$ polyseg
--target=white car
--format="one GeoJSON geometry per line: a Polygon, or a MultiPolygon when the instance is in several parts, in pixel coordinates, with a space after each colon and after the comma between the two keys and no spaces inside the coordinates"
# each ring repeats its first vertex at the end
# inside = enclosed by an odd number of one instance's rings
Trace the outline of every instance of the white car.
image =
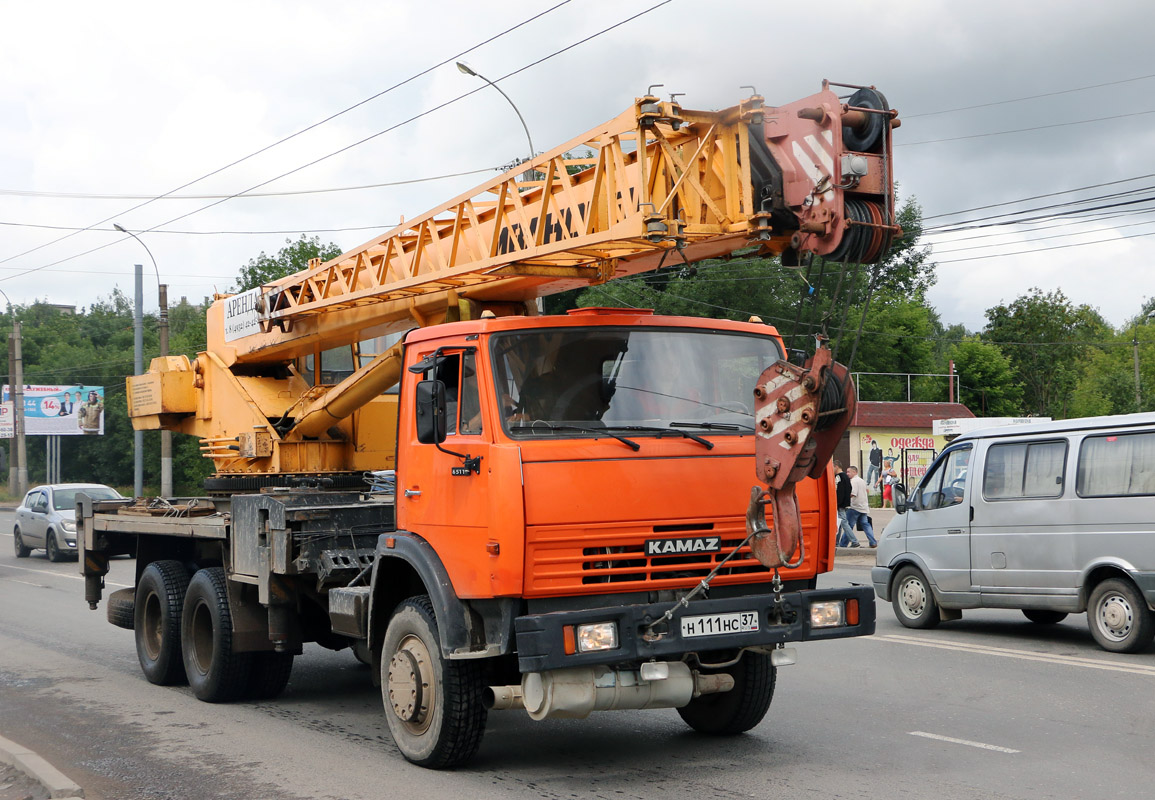
{"type": "Polygon", "coordinates": [[[101,484],[57,484],[37,487],[30,490],[16,510],[14,531],[15,553],[18,558],[28,557],[33,549],[45,549],[49,560],[55,562],[64,560],[67,555],[75,555],[77,551],[75,514],[76,496],[80,493],[85,493],[95,500],[121,499],[121,495],[115,489],[101,484]]]}

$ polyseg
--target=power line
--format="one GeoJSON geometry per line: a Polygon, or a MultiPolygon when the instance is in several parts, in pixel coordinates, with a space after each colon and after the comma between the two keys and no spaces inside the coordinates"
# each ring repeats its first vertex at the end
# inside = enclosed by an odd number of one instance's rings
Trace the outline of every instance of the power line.
{"type": "MultiPolygon", "coordinates": [[[[497,171],[503,171],[504,167],[491,167],[427,177],[356,186],[323,188],[273,192],[254,192],[243,194],[242,198],[282,197],[354,191],[408,185],[497,171]]],[[[43,192],[22,190],[0,189],[0,195],[38,198],[91,199],[101,200],[112,199],[189,200],[227,199],[233,195],[214,195],[180,194],[170,193],[159,196],[144,194],[93,194],[69,192],[43,192]]],[[[113,230],[111,229],[96,229],[95,224],[86,228],[76,228],[76,230],[113,230]]],[[[50,227],[50,226],[30,226],[28,227],[50,227]]]]}
{"type": "Polygon", "coordinates": [[[1026,96],[1017,98],[935,111],[902,115],[905,120],[988,107],[1025,101],[1035,99],[1085,91],[1132,82],[1155,78],[1155,74],[1135,77],[1075,88],[1026,96]]]}
{"type": "MultiPolygon", "coordinates": [[[[536,20],[569,3],[572,0],[562,0],[559,3],[471,47],[393,85],[386,89],[258,150],[163,194],[94,223],[90,228],[105,223],[143,207],[233,167],[318,127],[419,78],[446,64],[454,62],[471,52],[504,36],[531,22],[536,20]]],[[[26,255],[76,235],[83,231],[77,231],[26,251],[0,260],[1,263],[26,255]]]]}
{"type": "Polygon", "coordinates": [[[1090,189],[1099,188],[1155,177],[1155,172],[1143,175],[1104,183],[1087,185],[1082,187],[1026,197],[1008,201],[933,215],[923,215],[922,220],[934,219],[946,216],[953,216],[965,213],[1027,202],[1033,200],[1040,199],[1083,191],[1090,189]]]}
{"type": "MultiPolygon", "coordinates": [[[[152,232],[162,227],[201,212],[258,188],[269,184],[340,154],[444,108],[485,89],[487,85],[482,85],[389,127],[314,160],[234,194],[146,229],[141,232],[152,232]]],[[[672,2],[672,0],[662,0],[655,5],[568,45],[492,81],[496,83],[514,76],[609,32],[672,2]]],[[[0,278],[0,282],[20,277],[96,252],[119,242],[117,240],[41,266],[28,269],[16,275],[0,278]]],[[[110,217],[96,224],[100,224],[114,218],[110,217]]],[[[2,259],[1,263],[11,259],[2,259]]],[[[63,238],[77,234],[72,233],[63,238]]]]}
{"type": "Polygon", "coordinates": [[[939,143],[997,136],[1055,128],[1087,124],[1133,117],[1155,113],[1155,109],[1150,110],[1096,118],[1016,129],[951,137],[913,142],[894,143],[893,147],[909,147],[935,143],[939,143]]]}

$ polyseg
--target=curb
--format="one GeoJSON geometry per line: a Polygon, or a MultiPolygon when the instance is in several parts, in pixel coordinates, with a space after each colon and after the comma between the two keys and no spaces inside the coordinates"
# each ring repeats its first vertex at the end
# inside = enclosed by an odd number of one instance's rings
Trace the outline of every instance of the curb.
{"type": "Polygon", "coordinates": [[[50,798],[81,798],[85,797],[83,789],[73,782],[39,755],[7,739],[0,737],[0,760],[19,769],[42,785],[49,793],[50,798]]]}

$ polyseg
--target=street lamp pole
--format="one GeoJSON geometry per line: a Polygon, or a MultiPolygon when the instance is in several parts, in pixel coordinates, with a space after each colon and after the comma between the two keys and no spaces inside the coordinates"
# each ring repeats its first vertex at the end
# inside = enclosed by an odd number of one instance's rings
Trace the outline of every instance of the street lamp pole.
{"type": "MultiPolygon", "coordinates": [[[[514,110],[525,132],[529,146],[529,160],[532,161],[536,152],[534,148],[528,127],[521,113],[510,97],[495,83],[477,72],[463,62],[457,61],[456,65],[457,69],[464,74],[479,78],[496,90],[501,94],[514,110]]],[[[526,170],[522,175],[524,181],[534,180],[534,170],[526,170]]]]}
{"type": "MultiPolygon", "coordinates": [[[[154,266],[158,283],[159,316],[158,325],[160,356],[167,357],[169,353],[169,328],[167,294],[167,286],[161,283],[157,263],[147,245],[137,236],[114,222],[115,229],[130,236],[138,241],[147,252],[154,266]]],[[[161,430],[161,496],[170,498],[173,494],[172,475],[172,433],[168,430],[161,430]]],[[[135,457],[135,472],[140,478],[134,477],[134,489],[138,495],[142,493],[142,432],[134,431],[135,457]]],[[[143,371],[142,355],[138,353],[135,367],[138,375],[143,371]]],[[[139,326],[142,311],[138,302],[137,321],[139,326]]]]}

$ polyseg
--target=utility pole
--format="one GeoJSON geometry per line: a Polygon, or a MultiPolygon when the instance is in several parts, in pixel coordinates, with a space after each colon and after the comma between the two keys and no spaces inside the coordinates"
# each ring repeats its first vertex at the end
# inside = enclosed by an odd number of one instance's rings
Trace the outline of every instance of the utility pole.
{"type": "MultiPolygon", "coordinates": [[[[142,264],[135,264],[135,309],[133,325],[134,335],[134,374],[141,374],[143,370],[143,268],[142,264]]],[[[134,497],[143,497],[143,432],[139,430],[134,430],[134,497]]]]}
{"type": "MultiPolygon", "coordinates": [[[[165,429],[161,432],[161,486],[160,493],[162,497],[173,497],[172,469],[172,434],[170,430],[165,429]]],[[[168,314],[167,285],[159,285],[159,320],[158,324],[160,353],[161,358],[169,356],[169,325],[168,314]]]]}
{"type": "Polygon", "coordinates": [[[16,444],[17,467],[16,480],[17,495],[21,497],[28,491],[28,480],[24,407],[21,324],[18,320],[14,320],[13,327],[13,377],[14,433],[16,444]]]}

